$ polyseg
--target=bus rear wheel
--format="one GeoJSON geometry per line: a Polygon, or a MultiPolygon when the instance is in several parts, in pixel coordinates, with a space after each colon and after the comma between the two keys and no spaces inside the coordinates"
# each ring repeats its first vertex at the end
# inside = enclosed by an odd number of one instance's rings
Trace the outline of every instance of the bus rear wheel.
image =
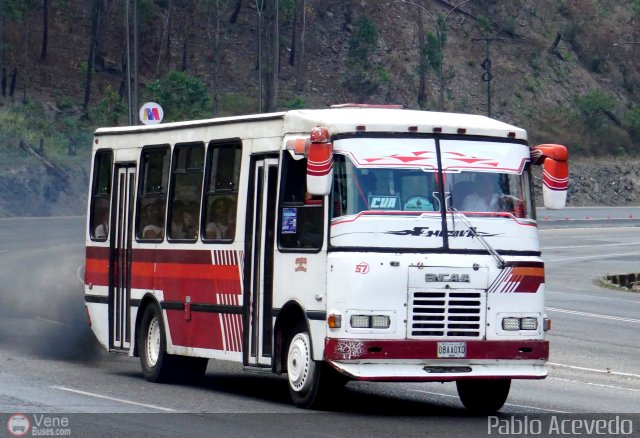
{"type": "Polygon", "coordinates": [[[166,353],[166,340],[163,323],[160,311],[157,305],[148,305],[145,310],[142,318],[140,330],[138,334],[138,339],[139,353],[143,375],[148,381],[155,382],[165,382],[170,380],[173,374],[172,357],[166,353]]]}
{"type": "Polygon", "coordinates": [[[498,379],[496,380],[461,380],[456,382],[458,394],[461,401],[466,408],[474,413],[487,415],[492,414],[501,409],[507,400],[510,389],[511,379],[498,379]]]}

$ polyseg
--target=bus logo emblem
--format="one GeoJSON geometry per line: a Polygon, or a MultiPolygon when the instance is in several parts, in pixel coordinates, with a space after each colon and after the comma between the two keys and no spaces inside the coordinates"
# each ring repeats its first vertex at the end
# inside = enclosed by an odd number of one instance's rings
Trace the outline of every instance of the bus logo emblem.
{"type": "Polygon", "coordinates": [[[307,272],[307,265],[308,261],[306,257],[300,257],[295,259],[295,264],[296,264],[295,268],[295,272],[300,272],[298,271],[307,272]]]}

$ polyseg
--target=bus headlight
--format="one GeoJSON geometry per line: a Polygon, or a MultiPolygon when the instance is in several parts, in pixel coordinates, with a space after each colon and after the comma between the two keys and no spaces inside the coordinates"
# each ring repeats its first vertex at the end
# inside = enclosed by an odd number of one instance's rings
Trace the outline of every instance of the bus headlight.
{"type": "Polygon", "coordinates": [[[513,317],[506,317],[502,319],[502,329],[505,331],[512,331],[529,330],[536,331],[538,328],[538,319],[534,317],[525,317],[521,318],[513,317]]]}
{"type": "Polygon", "coordinates": [[[537,330],[538,328],[538,319],[536,318],[526,317],[520,319],[520,329],[523,330],[537,330]]]}
{"type": "Polygon", "coordinates": [[[372,315],[371,318],[371,328],[379,328],[386,329],[390,327],[390,317],[386,315],[372,315]]]}
{"type": "Polygon", "coordinates": [[[389,315],[366,315],[356,314],[350,316],[350,324],[351,328],[362,328],[385,329],[389,329],[391,321],[389,315]]]}
{"type": "Polygon", "coordinates": [[[504,318],[502,321],[502,329],[506,331],[516,331],[520,330],[520,321],[518,318],[514,318],[508,317],[510,318],[504,318]]]}
{"type": "Polygon", "coordinates": [[[370,320],[370,316],[368,315],[351,315],[350,322],[351,327],[354,328],[370,328],[371,325],[370,320]]]}

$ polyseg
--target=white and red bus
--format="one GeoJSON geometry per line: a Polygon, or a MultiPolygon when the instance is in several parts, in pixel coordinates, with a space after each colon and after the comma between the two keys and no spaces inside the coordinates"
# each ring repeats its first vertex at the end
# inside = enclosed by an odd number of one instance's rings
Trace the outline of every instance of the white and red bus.
{"type": "Polygon", "coordinates": [[[143,374],[150,382],[204,374],[209,359],[239,361],[247,368],[260,368],[287,375],[292,400],[300,407],[313,407],[346,380],[393,381],[455,381],[462,403],[471,410],[488,412],[500,409],[506,400],[512,379],[545,379],[549,347],[544,335],[549,326],[544,309],[544,268],[538,240],[532,185],[532,165],[543,165],[545,205],[562,209],[566,196],[568,169],[566,148],[559,145],[528,146],[525,130],[482,116],[417,111],[382,107],[344,106],[329,109],[306,110],[155,125],[97,129],[94,136],[86,243],[85,301],[91,326],[100,343],[109,350],[140,357],[143,374]]]}

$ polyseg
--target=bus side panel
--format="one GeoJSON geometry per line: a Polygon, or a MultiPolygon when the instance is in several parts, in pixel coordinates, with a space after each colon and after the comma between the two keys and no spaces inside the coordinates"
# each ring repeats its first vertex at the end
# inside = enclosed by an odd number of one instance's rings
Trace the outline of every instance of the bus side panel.
{"type": "Polygon", "coordinates": [[[169,335],[171,345],[229,351],[239,351],[240,347],[238,340],[242,335],[242,327],[232,316],[240,312],[241,294],[239,261],[241,256],[236,251],[224,250],[159,250],[156,266],[155,288],[163,292],[164,298],[163,306],[166,310],[169,335]]]}

